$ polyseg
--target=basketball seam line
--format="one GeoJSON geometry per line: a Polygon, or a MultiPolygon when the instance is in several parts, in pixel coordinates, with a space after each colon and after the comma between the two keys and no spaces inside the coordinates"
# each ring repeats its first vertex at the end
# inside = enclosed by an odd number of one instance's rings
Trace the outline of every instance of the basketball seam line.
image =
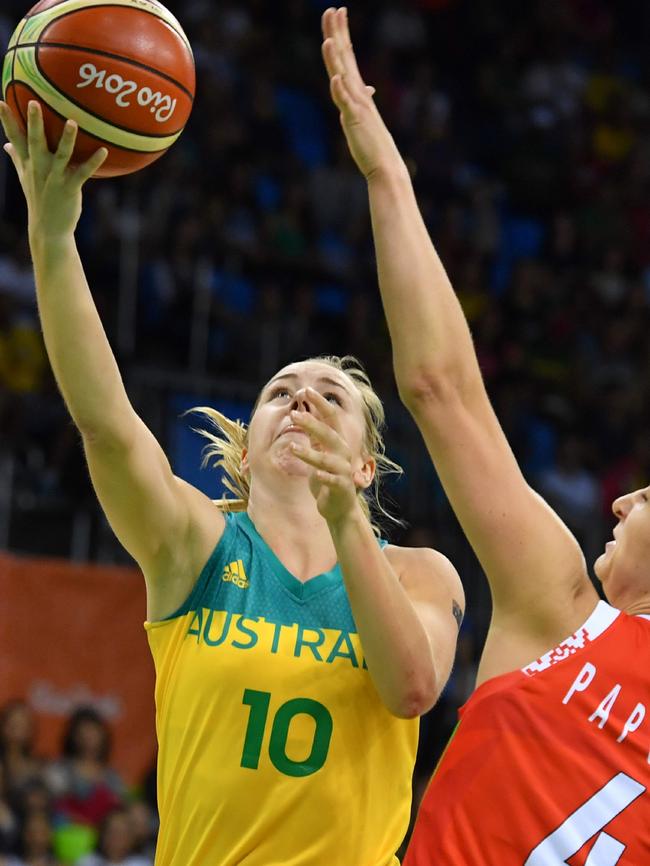
{"type": "MultiPolygon", "coordinates": [[[[66,93],[61,93],[67,100],[95,119],[107,124],[120,132],[127,132],[132,135],[138,135],[142,138],[169,138],[174,135],[178,137],[185,127],[178,128],[172,132],[162,133],[145,132],[115,123],[91,110],[66,93]]],[[[132,153],[156,153],[160,151],[148,151],[116,144],[82,127],[81,131],[100,141],[108,147],[120,147],[132,153]]],[[[65,121],[66,117],[50,105],[28,82],[15,79],[12,83],[13,85],[20,84],[34,94],[35,98],[43,101],[51,112],[65,121]]],[[[46,81],[50,81],[39,65],[39,70],[46,81]]],[[[35,62],[38,64],[38,57],[35,62]]]]}
{"type": "MultiPolygon", "coordinates": [[[[155,155],[158,157],[164,154],[172,145],[157,151],[144,151],[111,142],[91,132],[81,129],[83,133],[93,138],[98,142],[100,146],[105,145],[110,149],[142,155],[155,155]]],[[[15,85],[19,85],[34,94],[35,98],[40,98],[37,92],[25,82],[19,80],[12,82],[15,85]]],[[[62,121],[66,121],[66,117],[50,106],[48,105],[48,109],[62,121]]],[[[128,129],[124,129],[115,125],[111,124],[117,129],[135,134],[141,134],[128,129]]],[[[154,138],[164,136],[142,136],[154,138]]],[[[103,120],[102,117],[97,119],[103,120]]],[[[92,112],[87,113],[92,114],[92,112]]]]}
{"type": "Polygon", "coordinates": [[[62,4],[66,0],[58,0],[54,3],[45,10],[39,10],[34,13],[32,8],[25,16],[26,20],[35,17],[45,11],[50,11],[48,10],[53,9],[62,4]]]}
{"type": "MultiPolygon", "coordinates": [[[[11,80],[10,85],[14,83],[14,90],[15,88],[15,72],[16,56],[15,51],[12,59],[11,80]]],[[[27,120],[26,116],[23,116],[23,111],[21,106],[18,100],[16,98],[16,105],[22,121],[26,128],[27,126],[27,120]]],[[[27,25],[27,17],[22,22],[23,26],[18,35],[16,40],[19,40],[27,25]]]]}
{"type": "MultiPolygon", "coordinates": [[[[151,16],[161,21],[165,24],[182,39],[185,44],[191,48],[187,35],[182,31],[175,27],[159,15],[150,10],[137,7],[137,11],[151,16]]],[[[136,8],[131,6],[111,3],[106,3],[82,8],[103,9],[108,8],[123,9],[136,8]]],[[[74,9],[63,13],[46,25],[43,31],[44,32],[54,23],[82,10],[78,9],[74,9]]],[[[25,21],[35,17],[45,11],[49,11],[57,6],[62,4],[66,0],[59,0],[59,2],[45,10],[41,10],[33,15],[27,14],[25,17],[25,21]]]]}
{"type": "MultiPolygon", "coordinates": [[[[96,55],[118,60],[122,61],[129,65],[154,73],[163,79],[175,85],[180,90],[188,96],[193,105],[194,99],[194,95],[185,86],[181,84],[169,75],[145,64],[113,53],[94,48],[79,46],[63,43],[58,43],[48,42],[44,44],[39,41],[31,43],[24,43],[13,47],[9,50],[15,52],[23,48],[36,48],[36,55],[38,58],[38,49],[48,47],[63,48],[75,51],[89,52],[96,55]]],[[[12,79],[13,77],[13,66],[12,68],[12,79]]]]}

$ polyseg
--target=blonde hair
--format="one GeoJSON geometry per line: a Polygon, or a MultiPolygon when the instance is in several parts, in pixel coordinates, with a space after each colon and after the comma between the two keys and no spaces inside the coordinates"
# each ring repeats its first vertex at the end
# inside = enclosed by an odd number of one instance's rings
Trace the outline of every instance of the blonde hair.
{"type": "MultiPolygon", "coordinates": [[[[375,475],[369,488],[358,492],[360,503],[375,532],[379,535],[379,528],[373,522],[373,516],[380,515],[396,523],[401,523],[382,507],[379,495],[382,480],[388,474],[402,475],[403,468],[386,456],[383,435],[385,424],[385,414],[381,400],[375,392],[368,376],[360,362],[353,356],[322,356],[304,359],[308,362],[317,362],[326,364],[346,375],[354,385],[361,397],[365,423],[364,450],[376,463],[375,475]]],[[[250,490],[249,480],[241,470],[242,453],[248,442],[248,426],[239,420],[234,421],[212,407],[196,407],[188,411],[202,415],[217,432],[201,429],[195,430],[209,442],[203,450],[202,468],[211,464],[222,471],[224,486],[234,495],[214,501],[223,510],[229,512],[243,511],[247,509],[250,490]]],[[[252,419],[259,404],[261,393],[253,406],[252,419]]]]}

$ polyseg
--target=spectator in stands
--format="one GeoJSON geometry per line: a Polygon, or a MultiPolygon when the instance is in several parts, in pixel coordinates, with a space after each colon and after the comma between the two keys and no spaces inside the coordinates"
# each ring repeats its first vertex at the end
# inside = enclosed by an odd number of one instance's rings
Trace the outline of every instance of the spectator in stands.
{"type": "MultiPolygon", "coordinates": [[[[488,380],[500,391],[499,368],[518,363],[556,402],[572,384],[583,389],[585,417],[599,404],[595,382],[572,375],[577,363],[591,375],[614,372],[627,358],[607,358],[622,329],[607,334],[607,317],[626,301],[647,265],[650,219],[645,191],[650,178],[647,120],[650,107],[642,90],[647,65],[638,39],[646,23],[640,7],[630,16],[611,4],[532,4],[517,11],[491,0],[468,19],[461,4],[442,0],[407,1],[398,10],[386,0],[376,0],[372,16],[356,9],[362,65],[372,70],[380,101],[413,169],[427,222],[466,304],[488,380]],[[567,348],[558,369],[550,370],[544,351],[562,326],[567,348]],[[459,67],[454,49],[460,40],[471,48],[471,61],[459,67]]],[[[320,69],[308,50],[319,4],[287,4],[270,17],[252,0],[212,7],[196,0],[183,8],[183,21],[194,46],[199,74],[208,82],[190,128],[169,155],[140,176],[91,189],[80,237],[102,314],[112,309],[117,266],[138,269],[139,298],[134,355],[174,368],[172,376],[237,361],[237,374],[254,381],[282,364],[290,343],[333,346],[338,338],[365,359],[369,332],[378,366],[388,344],[372,330],[372,309],[354,329],[358,310],[350,300],[374,280],[364,189],[316,92],[320,69]],[[211,276],[211,329],[203,353],[187,352],[200,304],[194,303],[204,269],[211,276]],[[108,260],[113,240],[130,246],[130,255],[108,260]],[[209,152],[212,171],[208,180],[198,172],[209,152]]],[[[9,179],[0,230],[0,294],[25,307],[33,303],[33,280],[19,226],[15,187],[9,179]]],[[[18,2],[3,3],[2,33],[23,13],[18,2]]],[[[37,373],[35,347],[21,342],[32,372],[37,373]]],[[[632,371],[640,391],[649,384],[645,367],[632,371]]],[[[639,327],[648,323],[648,301],[637,309],[639,327]]],[[[26,443],[37,434],[22,428],[13,437],[26,443]]],[[[594,454],[594,465],[605,465],[610,454],[594,454]]],[[[640,410],[626,424],[642,423],[640,410]]],[[[110,332],[117,318],[104,317],[110,332]]],[[[68,427],[63,412],[57,424],[68,427]]]]}
{"type": "Polygon", "coordinates": [[[540,491],[555,511],[559,514],[579,540],[589,563],[594,562],[601,548],[601,505],[600,490],[594,474],[587,465],[585,443],[576,436],[568,436],[560,442],[557,464],[549,468],[541,474],[539,481],[540,491]]]}
{"type": "Polygon", "coordinates": [[[24,787],[41,776],[43,765],[41,759],[34,755],[35,719],[31,709],[24,700],[13,700],[4,705],[0,712],[0,759],[4,767],[5,781],[8,794],[12,797],[19,796],[24,787]]]}
{"type": "Polygon", "coordinates": [[[4,764],[0,760],[0,866],[4,866],[1,856],[13,850],[17,839],[18,827],[17,817],[8,800],[7,793],[4,764]]]}
{"type": "Polygon", "coordinates": [[[47,812],[41,811],[35,811],[28,814],[24,819],[21,832],[18,858],[14,860],[9,859],[9,866],[61,866],[54,855],[52,843],[53,839],[53,831],[51,819],[47,812]]]}
{"type": "Polygon", "coordinates": [[[156,813],[145,800],[134,800],[127,807],[134,839],[133,852],[150,861],[154,859],[158,826],[158,819],[156,813]]]}
{"type": "Polygon", "coordinates": [[[43,775],[29,779],[21,789],[13,802],[14,808],[20,816],[24,816],[32,812],[44,812],[51,813],[52,809],[53,801],[52,793],[45,780],[46,769],[44,769],[43,775]]]}
{"type": "Polygon", "coordinates": [[[64,735],[62,759],[48,767],[47,780],[55,796],[54,810],[59,817],[72,822],[98,826],[108,813],[122,804],[125,794],[124,784],[119,776],[108,764],[111,744],[109,726],[93,708],[81,707],[71,716],[64,735]]]}
{"type": "Polygon", "coordinates": [[[103,820],[99,837],[97,853],[85,856],[78,861],[76,866],[152,866],[152,858],[135,853],[136,845],[136,833],[130,812],[124,808],[119,808],[108,813],[103,820]]]}

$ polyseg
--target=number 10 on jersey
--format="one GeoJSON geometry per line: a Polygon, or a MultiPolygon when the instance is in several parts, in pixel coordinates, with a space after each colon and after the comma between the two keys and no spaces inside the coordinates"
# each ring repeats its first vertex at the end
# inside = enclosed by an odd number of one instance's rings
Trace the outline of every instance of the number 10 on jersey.
{"type": "MultiPolygon", "coordinates": [[[[278,771],[288,776],[299,777],[311,775],[322,768],[327,758],[333,727],[333,723],[331,715],[325,706],[314,700],[306,698],[296,698],[286,702],[280,706],[272,719],[268,751],[271,762],[278,771]],[[297,715],[306,715],[313,719],[315,726],[310,753],[300,760],[288,757],[286,749],[291,722],[297,715]]],[[[264,736],[269,720],[269,706],[272,695],[268,692],[246,689],[244,693],[242,703],[250,708],[240,766],[250,769],[258,769],[264,736]]]]}

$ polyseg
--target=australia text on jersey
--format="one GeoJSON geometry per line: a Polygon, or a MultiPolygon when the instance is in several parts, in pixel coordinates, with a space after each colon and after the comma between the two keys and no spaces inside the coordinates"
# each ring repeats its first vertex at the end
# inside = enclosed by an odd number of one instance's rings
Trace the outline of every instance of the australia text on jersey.
{"type": "Polygon", "coordinates": [[[238,650],[250,650],[254,648],[274,654],[290,655],[296,658],[308,657],[316,661],[329,664],[342,663],[350,667],[367,670],[360,643],[358,633],[344,630],[307,627],[298,623],[287,624],[270,620],[264,617],[252,616],[207,608],[201,608],[195,611],[186,635],[195,637],[197,642],[213,648],[228,646],[238,650]]]}
{"type": "MultiPolygon", "coordinates": [[[[625,692],[620,682],[611,687],[611,679],[604,688],[598,680],[598,667],[591,662],[586,661],[568,689],[562,700],[563,705],[568,705],[578,695],[583,693],[583,700],[592,698],[593,710],[587,717],[588,722],[603,732],[603,736],[614,736],[618,744],[633,742],[635,748],[639,750],[639,736],[648,737],[650,725],[645,721],[647,710],[646,705],[633,696],[632,700],[625,692]],[[617,721],[610,720],[611,712],[617,704],[625,708],[617,721]]],[[[647,764],[650,764],[650,749],[647,754],[647,764]]]]}

